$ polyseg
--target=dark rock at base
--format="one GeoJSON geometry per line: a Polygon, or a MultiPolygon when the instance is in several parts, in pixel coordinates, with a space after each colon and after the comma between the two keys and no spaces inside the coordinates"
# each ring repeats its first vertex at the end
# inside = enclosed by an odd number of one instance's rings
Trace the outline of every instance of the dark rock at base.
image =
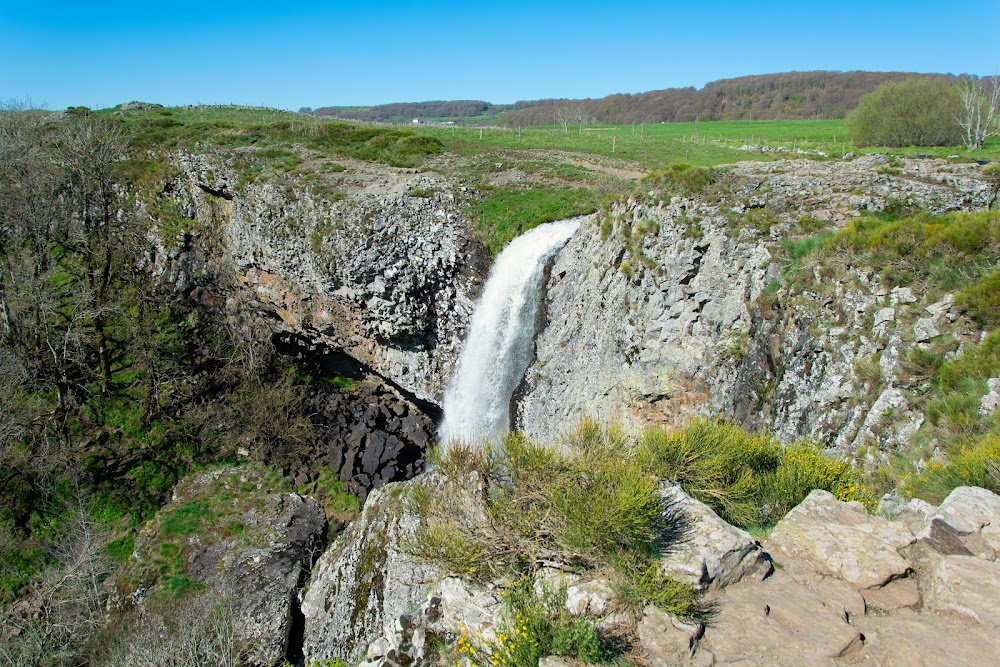
{"type": "Polygon", "coordinates": [[[356,391],[345,392],[325,387],[310,387],[312,412],[318,416],[321,435],[314,444],[312,458],[328,465],[335,471],[347,490],[359,496],[363,503],[368,490],[392,481],[411,478],[423,469],[423,452],[436,428],[434,420],[417,405],[402,397],[386,384],[373,377],[360,384],[356,391]]]}

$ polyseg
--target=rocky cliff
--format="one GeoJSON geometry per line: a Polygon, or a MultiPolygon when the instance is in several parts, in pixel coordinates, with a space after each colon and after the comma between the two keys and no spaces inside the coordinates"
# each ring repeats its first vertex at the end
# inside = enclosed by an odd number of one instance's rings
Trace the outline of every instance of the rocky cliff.
{"type": "Polygon", "coordinates": [[[239,160],[254,160],[252,151],[246,155],[177,153],[169,157],[179,171],[154,198],[157,202],[170,201],[190,230],[162,240],[157,255],[148,259],[164,279],[183,291],[205,282],[208,275],[230,293],[239,284],[272,315],[274,331],[295,334],[310,345],[341,351],[417,398],[437,403],[455,360],[485,264],[485,252],[472,237],[451,193],[452,184],[433,176],[361,162],[349,162],[335,192],[320,190],[302,176],[249,179],[239,160]]]}
{"type": "MultiPolygon", "coordinates": [[[[616,602],[611,586],[600,574],[585,577],[543,568],[537,579],[566,589],[565,607],[570,614],[591,619],[600,631],[618,636],[624,648],[656,665],[771,664],[776,665],[929,664],[989,664],[1000,658],[996,629],[1000,624],[991,602],[998,582],[998,543],[993,526],[1000,522],[1000,497],[982,489],[963,487],[955,490],[938,508],[921,501],[883,508],[885,516],[871,516],[857,503],[842,503],[826,491],[815,491],[784,518],[762,544],[721,520],[712,510],[675,488],[668,491],[670,506],[684,518],[683,536],[662,558],[661,567],[674,576],[707,592],[708,623],[679,620],[651,606],[628,613],[616,602]]],[[[504,581],[484,585],[445,575],[439,568],[412,555],[407,544],[418,522],[403,500],[417,485],[439,494],[441,479],[431,475],[375,491],[359,522],[320,560],[304,599],[306,659],[339,658],[368,665],[441,664],[447,655],[462,657],[462,641],[494,648],[503,623],[501,599],[504,581]]],[[[479,514],[474,495],[462,495],[454,510],[468,522],[479,514]]]]}
{"type": "Polygon", "coordinates": [[[784,161],[764,165],[745,163],[727,169],[733,190],[710,195],[668,196],[653,184],[647,194],[618,202],[583,225],[556,260],[546,287],[545,327],[537,340],[536,359],[517,394],[516,425],[530,435],[547,438],[583,415],[627,423],[679,423],[696,413],[728,416],[750,428],[766,427],[785,441],[808,434],[847,452],[868,443],[886,448],[906,439],[920,424],[924,416],[907,401],[896,375],[900,358],[910,347],[947,332],[962,341],[978,342],[981,330],[956,310],[951,296],[934,289],[888,289],[870,267],[850,266],[834,283],[791,289],[781,244],[807,222],[821,229],[837,229],[850,219],[890,207],[911,206],[938,212],[982,209],[988,204],[989,188],[977,179],[975,166],[950,166],[939,160],[900,160],[890,167],[880,155],[839,162],[784,161]],[[865,359],[878,363],[883,381],[866,396],[856,367],[865,359]]]}

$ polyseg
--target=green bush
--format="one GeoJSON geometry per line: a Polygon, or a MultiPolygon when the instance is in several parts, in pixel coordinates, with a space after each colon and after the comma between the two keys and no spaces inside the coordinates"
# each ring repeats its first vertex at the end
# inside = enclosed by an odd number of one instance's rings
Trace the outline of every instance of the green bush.
{"type": "Polygon", "coordinates": [[[767,435],[748,433],[732,423],[703,420],[697,420],[683,429],[650,428],[643,432],[639,445],[640,456],[646,465],[658,475],[678,483],[693,497],[711,506],[722,518],[735,525],[746,526],[760,522],[760,499],[764,475],[776,469],[780,461],[781,451],[780,445],[767,435]]]}
{"type": "Polygon", "coordinates": [[[957,296],[957,302],[967,308],[972,318],[984,326],[991,327],[1000,326],[1000,269],[996,269],[977,282],[963,289],[957,296]]]}
{"type": "Polygon", "coordinates": [[[963,381],[969,379],[984,381],[992,377],[1000,376],[1000,330],[994,330],[980,344],[968,346],[963,353],[944,363],[940,369],[940,386],[943,391],[950,391],[958,388],[963,381]]]}
{"type": "Polygon", "coordinates": [[[484,509],[489,519],[487,527],[455,517],[455,507],[462,504],[448,493],[411,491],[407,504],[422,520],[409,547],[414,554],[441,563],[456,574],[486,579],[531,574],[540,562],[560,562],[570,569],[607,571],[625,599],[637,605],[650,602],[667,604],[665,610],[683,617],[700,613],[692,591],[661,575],[652,585],[636,588],[635,581],[651,582],[648,575],[658,562],[661,547],[660,540],[668,524],[659,493],[659,480],[648,472],[631,452],[631,442],[619,432],[586,422],[565,437],[560,447],[538,444],[518,434],[509,434],[494,446],[473,447],[454,446],[431,457],[439,471],[451,480],[450,493],[463,493],[471,470],[477,471],[485,483],[484,509]],[[678,593],[670,597],[659,593],[664,587],[678,593]]]}
{"type": "Polygon", "coordinates": [[[853,467],[849,461],[824,455],[816,444],[806,441],[799,441],[783,449],[780,462],[776,470],[765,478],[764,491],[761,503],[763,523],[770,523],[780,519],[803,500],[814,489],[828,490],[841,501],[859,501],[871,510],[877,505],[877,498],[865,482],[862,473],[853,467]]]}
{"type": "Polygon", "coordinates": [[[461,635],[452,648],[458,663],[463,657],[476,665],[492,665],[496,667],[537,667],[541,658],[552,655],[574,658],[585,664],[603,664],[611,657],[611,652],[604,644],[592,620],[571,616],[565,608],[566,598],[565,587],[555,590],[542,586],[540,594],[536,593],[534,580],[525,576],[503,593],[503,621],[495,629],[495,638],[480,640],[461,635]]]}
{"type": "Polygon", "coordinates": [[[871,508],[875,503],[874,494],[863,481],[863,475],[848,462],[825,456],[814,442],[800,441],[785,447],[766,434],[750,433],[731,423],[705,420],[696,420],[683,429],[650,428],[645,431],[640,442],[641,457],[646,465],[658,475],[676,481],[693,497],[709,505],[726,521],[741,527],[773,525],[815,488],[827,490],[843,501],[859,501],[871,508]]]}
{"type": "Polygon", "coordinates": [[[670,192],[686,196],[692,196],[704,193],[708,187],[716,183],[719,179],[719,171],[709,167],[695,167],[686,163],[673,163],[664,171],[652,171],[642,179],[644,183],[654,184],[670,192]]]}
{"type": "MultiPolygon", "coordinates": [[[[818,253],[825,266],[867,266],[876,269],[883,280],[891,286],[921,283],[930,288],[950,291],[973,287],[1000,262],[1000,214],[992,212],[960,213],[955,212],[940,216],[922,213],[898,219],[865,216],[852,221],[846,227],[824,241],[818,253]]],[[[990,294],[972,292],[962,298],[972,307],[988,308],[990,294]]]]}
{"type": "Polygon", "coordinates": [[[910,497],[917,497],[937,505],[955,488],[962,486],[979,486],[1000,494],[1000,436],[992,434],[962,449],[946,463],[931,463],[920,473],[904,478],[901,489],[910,497]]]}
{"type": "Polygon", "coordinates": [[[877,89],[861,98],[856,109],[847,116],[847,131],[853,143],[859,146],[931,146],[954,145],[961,143],[961,133],[956,120],[962,110],[958,87],[943,80],[916,78],[896,82],[886,82],[877,89]]]}

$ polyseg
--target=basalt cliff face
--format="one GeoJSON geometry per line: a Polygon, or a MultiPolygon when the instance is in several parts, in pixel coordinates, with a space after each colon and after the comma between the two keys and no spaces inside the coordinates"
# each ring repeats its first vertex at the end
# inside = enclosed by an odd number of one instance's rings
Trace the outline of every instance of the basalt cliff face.
{"type": "Polygon", "coordinates": [[[310,349],[340,351],[419,400],[438,403],[458,352],[487,259],[482,246],[473,240],[467,224],[448,190],[451,186],[436,177],[359,162],[350,164],[349,190],[330,199],[310,193],[308,183],[271,181],[238,184],[231,156],[179,153],[170,157],[180,172],[164,189],[163,197],[171,199],[196,232],[184,232],[162,244],[157,255],[149,259],[163,278],[181,290],[223,288],[230,299],[241,296],[271,316],[273,331],[310,349]]]}
{"type": "MultiPolygon", "coordinates": [[[[766,427],[783,439],[814,435],[844,451],[869,443],[891,448],[918,428],[924,416],[908,404],[895,375],[901,353],[945,332],[964,342],[977,342],[980,331],[956,310],[951,296],[931,290],[886,289],[870,268],[853,267],[830,289],[788,290],[778,247],[802,217],[834,230],[856,216],[906,204],[936,213],[986,208],[991,192],[972,165],[951,165],[939,160],[896,160],[891,167],[881,155],[837,162],[791,161],[737,164],[725,169],[736,190],[723,198],[671,196],[652,185],[648,196],[628,198],[589,219],[553,262],[546,285],[534,360],[511,401],[515,427],[546,439],[582,416],[628,423],[678,423],[695,414],[723,415],[751,428],[766,427]],[[859,393],[858,361],[875,361],[884,382],[859,393]]],[[[348,195],[334,202],[311,194],[303,183],[242,183],[225,157],[180,152],[172,157],[180,173],[163,191],[196,226],[163,244],[151,262],[166,281],[201,298],[222,283],[231,309],[237,297],[266,315],[274,333],[303,352],[349,360],[434,412],[453,369],[489,259],[454,200],[459,187],[444,177],[351,163],[348,195]]]]}
{"type": "Polygon", "coordinates": [[[545,325],[536,341],[536,357],[516,395],[516,426],[533,436],[548,437],[583,416],[635,425],[654,423],[678,424],[698,413],[728,417],[749,428],[766,428],[783,440],[812,435],[844,452],[870,443],[886,449],[906,439],[921,423],[924,415],[906,401],[904,380],[897,377],[900,359],[912,348],[947,332],[963,343],[979,342],[982,330],[956,310],[952,295],[931,289],[887,288],[870,267],[848,266],[838,280],[791,290],[780,243],[802,218],[834,231],[852,218],[903,203],[937,212],[984,209],[989,201],[989,189],[975,178],[975,166],[952,169],[940,161],[910,160],[886,174],[883,157],[872,156],[844,162],[785,161],[766,165],[745,163],[729,169],[738,179],[735,201],[661,195],[659,190],[612,205],[605,214],[591,218],[555,259],[546,288],[545,325]],[[876,364],[881,379],[867,387],[858,370],[859,362],[876,364]]]}
{"type": "MultiPolygon", "coordinates": [[[[790,270],[816,274],[816,267],[790,267],[780,249],[805,223],[833,232],[857,216],[907,204],[937,212],[983,209],[992,195],[971,166],[869,157],[840,162],[793,161],[734,165],[725,170],[734,190],[722,197],[674,196],[655,185],[590,217],[551,263],[542,290],[533,361],[512,398],[513,426],[546,441],[583,416],[637,428],[644,424],[678,424],[695,415],[726,416],[750,428],[767,428],[783,441],[811,435],[846,454],[892,448],[914,433],[926,417],[910,398],[901,363],[909,350],[948,334],[961,347],[980,342],[982,333],[949,293],[933,288],[887,288],[873,269],[848,264],[837,277],[794,282],[790,270]]],[[[476,585],[452,577],[410,553],[417,519],[408,508],[406,493],[442,494],[442,479],[435,471],[399,485],[389,483],[422,472],[424,448],[433,440],[440,401],[457,357],[489,261],[454,198],[459,185],[439,176],[352,164],[350,190],[335,202],[312,193],[302,183],[254,182],[241,184],[227,157],[184,153],[172,157],[179,170],[161,194],[195,225],[164,241],[146,261],[166,282],[210,308],[248,312],[264,320],[284,352],[324,359],[333,371],[375,378],[377,386],[351,395],[312,396],[312,410],[330,425],[329,449],[317,453],[366,504],[362,515],[317,560],[305,589],[289,582],[289,607],[302,635],[279,646],[287,655],[389,664],[431,664],[440,658],[435,644],[479,629],[487,638],[500,619],[500,584],[476,585]]],[[[676,488],[673,497],[694,519],[689,543],[662,566],[719,602],[718,625],[684,624],[650,607],[627,619],[614,613],[607,582],[547,573],[568,586],[570,613],[630,626],[638,648],[652,664],[712,664],[790,656],[787,664],[890,664],[896,652],[943,656],[949,632],[977,640],[969,659],[998,655],[989,631],[997,624],[978,589],[995,580],[997,549],[988,536],[999,503],[991,493],[969,489],[939,506],[886,507],[892,522],[818,491],[781,523],[763,546],[676,488]],[[751,638],[743,631],[750,617],[772,629],[751,638]],[[979,517],[962,526],[956,513],[979,517]],[[771,556],[785,567],[772,575],[771,556]]],[[[484,520],[481,482],[471,472],[456,514],[471,525],[484,520]]]]}

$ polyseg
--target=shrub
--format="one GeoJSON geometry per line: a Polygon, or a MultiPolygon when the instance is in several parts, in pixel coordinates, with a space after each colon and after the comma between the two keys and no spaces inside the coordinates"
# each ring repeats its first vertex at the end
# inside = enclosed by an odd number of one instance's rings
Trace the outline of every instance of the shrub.
{"type": "Polygon", "coordinates": [[[780,458],[780,445],[767,435],[748,433],[732,423],[704,420],[698,420],[683,429],[650,428],[644,432],[639,444],[640,457],[656,474],[678,483],[693,497],[711,506],[725,520],[738,526],[747,526],[759,522],[759,500],[764,474],[777,468],[780,458]]]}
{"type": "Polygon", "coordinates": [[[719,172],[713,168],[705,167],[695,167],[686,163],[673,163],[665,171],[652,171],[642,179],[644,183],[652,183],[670,191],[686,196],[691,196],[703,193],[707,188],[718,180],[719,172]]]}
{"type": "MultiPolygon", "coordinates": [[[[878,270],[882,279],[890,285],[910,285],[921,282],[940,290],[958,290],[977,284],[995,266],[1000,257],[1000,214],[993,212],[962,213],[954,212],[939,217],[921,213],[900,219],[865,217],[851,221],[847,227],[824,240],[819,253],[826,265],[867,266],[878,270]]],[[[981,306],[986,309],[990,302],[988,293],[971,292],[962,297],[970,307],[981,306]]]]}
{"type": "Polygon", "coordinates": [[[931,463],[920,473],[903,479],[902,489],[909,497],[917,497],[938,505],[954,488],[961,486],[979,486],[1000,494],[1000,438],[994,433],[960,450],[948,463],[931,463]]]}
{"type": "Polygon", "coordinates": [[[623,434],[586,421],[562,440],[560,448],[536,443],[519,434],[510,434],[496,444],[479,447],[454,446],[431,457],[439,472],[450,480],[444,492],[411,491],[407,500],[410,510],[422,519],[408,548],[417,555],[440,563],[456,574],[486,579],[532,574],[539,564],[556,562],[573,569],[597,569],[610,573],[612,581],[624,588],[630,585],[629,596],[647,602],[670,601],[668,611],[684,617],[699,614],[693,592],[661,575],[652,585],[637,588],[632,582],[650,581],[648,573],[657,566],[661,546],[660,541],[670,520],[660,499],[658,479],[649,473],[630,450],[631,443],[623,434]],[[488,522],[465,520],[454,508],[464,506],[453,494],[467,493],[471,471],[484,482],[483,503],[488,522]],[[677,593],[671,597],[659,595],[664,587],[677,593]]]}
{"type": "Polygon", "coordinates": [[[955,145],[961,142],[961,134],[957,122],[961,108],[959,92],[956,86],[941,80],[913,78],[898,82],[886,82],[877,89],[861,98],[857,108],[847,116],[847,129],[853,143],[860,146],[926,146],[955,145]]]}
{"type": "Polygon", "coordinates": [[[1000,329],[990,333],[980,344],[967,347],[962,354],[949,360],[942,365],[940,371],[940,385],[942,390],[949,391],[958,388],[962,381],[968,379],[983,380],[1000,375],[1000,329]]]}
{"type": "Polygon", "coordinates": [[[967,308],[972,318],[984,326],[993,327],[1000,326],[1000,269],[996,269],[977,282],[963,289],[957,296],[957,302],[967,308]]]}
{"type": "Polygon", "coordinates": [[[773,525],[815,488],[827,490],[843,501],[859,501],[871,508],[875,503],[874,494],[863,481],[863,475],[847,462],[826,456],[814,442],[800,441],[785,447],[766,434],[747,432],[732,423],[698,419],[683,429],[671,430],[660,428],[646,429],[640,442],[641,457],[656,473],[679,483],[690,495],[712,507],[724,520],[741,527],[773,525]]]}
{"type": "Polygon", "coordinates": [[[458,658],[467,657],[474,665],[491,665],[495,667],[537,667],[541,658],[551,655],[570,657],[588,664],[601,664],[610,656],[593,622],[588,619],[571,616],[565,608],[567,594],[565,587],[554,589],[542,585],[540,593],[536,593],[534,580],[524,577],[503,593],[504,614],[502,622],[495,630],[495,638],[478,641],[464,635],[459,637],[454,646],[458,658]]]}
{"type": "Polygon", "coordinates": [[[761,512],[764,523],[776,521],[797,505],[814,489],[828,490],[841,501],[858,501],[870,509],[876,507],[877,499],[874,493],[863,480],[862,474],[847,461],[824,455],[816,444],[808,441],[800,441],[783,449],[781,460],[776,470],[765,478],[765,489],[761,512]]]}

